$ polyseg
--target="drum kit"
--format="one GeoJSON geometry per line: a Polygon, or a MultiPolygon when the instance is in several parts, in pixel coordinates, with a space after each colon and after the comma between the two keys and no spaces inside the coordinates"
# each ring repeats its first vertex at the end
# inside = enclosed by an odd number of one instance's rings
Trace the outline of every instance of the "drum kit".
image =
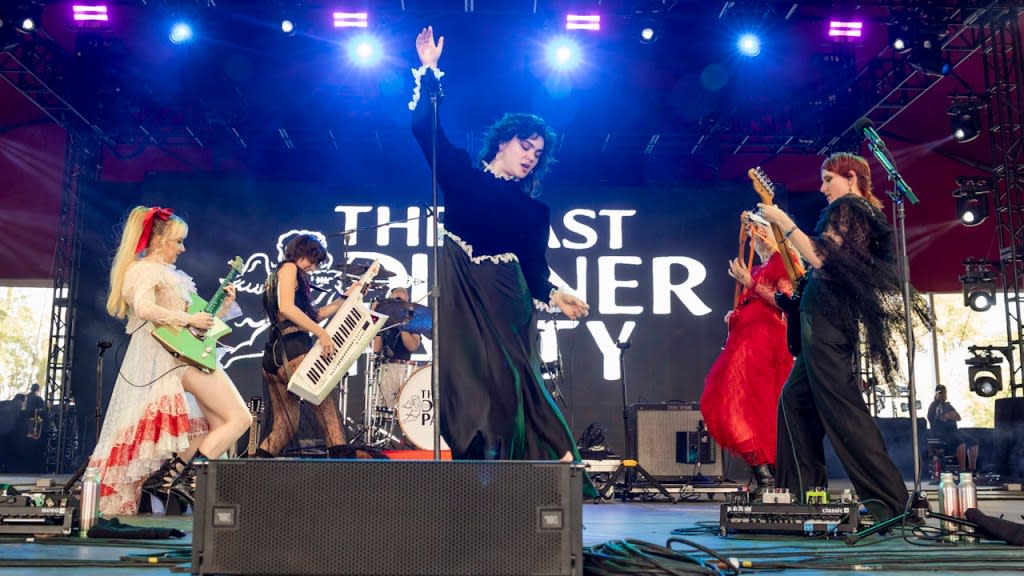
{"type": "MultiPolygon", "coordinates": [[[[363,418],[350,435],[349,441],[381,449],[406,448],[433,450],[433,418],[434,410],[431,381],[432,364],[428,361],[393,360],[386,345],[376,351],[372,350],[365,357],[365,385],[363,418]]],[[[431,309],[427,306],[397,298],[388,298],[388,280],[396,274],[382,267],[367,287],[365,299],[375,311],[389,318],[378,334],[384,341],[392,331],[411,333],[430,338],[433,326],[431,309]]],[[[358,259],[334,267],[353,281],[367,271],[371,263],[358,259]]],[[[447,450],[449,446],[441,439],[441,450],[447,450]]]]}

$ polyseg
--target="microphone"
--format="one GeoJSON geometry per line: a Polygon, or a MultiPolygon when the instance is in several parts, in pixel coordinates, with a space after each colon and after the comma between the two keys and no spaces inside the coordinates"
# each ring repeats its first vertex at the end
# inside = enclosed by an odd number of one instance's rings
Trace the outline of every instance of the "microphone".
{"type": "Polygon", "coordinates": [[[866,139],[873,145],[883,150],[887,150],[884,142],[874,127],[874,123],[869,119],[864,116],[856,121],[854,128],[866,139]]]}
{"type": "Polygon", "coordinates": [[[420,203],[426,210],[426,215],[431,217],[434,213],[433,207],[429,204],[425,202],[420,202],[420,203]]]}
{"type": "Polygon", "coordinates": [[[630,348],[631,344],[632,343],[628,340],[624,340],[626,341],[617,342],[616,345],[620,350],[625,350],[630,348]]]}

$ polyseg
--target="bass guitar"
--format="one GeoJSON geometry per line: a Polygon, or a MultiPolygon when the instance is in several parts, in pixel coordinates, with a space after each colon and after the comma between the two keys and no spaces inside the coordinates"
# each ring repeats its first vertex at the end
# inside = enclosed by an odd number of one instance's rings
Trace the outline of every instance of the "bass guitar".
{"type": "Polygon", "coordinates": [[[225,288],[232,283],[243,272],[243,260],[237,256],[228,263],[231,269],[211,299],[206,301],[194,293],[187,309],[188,314],[203,312],[213,315],[214,323],[211,328],[204,330],[189,326],[184,328],[161,326],[152,331],[153,336],[172,354],[207,372],[215,371],[217,362],[216,349],[217,341],[233,330],[216,315],[225,297],[225,288]]]}
{"type": "MultiPolygon", "coordinates": [[[[794,287],[792,296],[781,292],[776,292],[775,297],[776,303],[784,313],[787,319],[787,347],[793,356],[798,356],[801,350],[799,302],[806,277],[797,268],[785,237],[779,226],[771,222],[770,227],[777,244],[787,275],[794,287]]],[[[762,169],[759,167],[748,169],[748,176],[751,180],[755,191],[758,195],[761,203],[770,205],[774,204],[774,185],[762,169]]]]}

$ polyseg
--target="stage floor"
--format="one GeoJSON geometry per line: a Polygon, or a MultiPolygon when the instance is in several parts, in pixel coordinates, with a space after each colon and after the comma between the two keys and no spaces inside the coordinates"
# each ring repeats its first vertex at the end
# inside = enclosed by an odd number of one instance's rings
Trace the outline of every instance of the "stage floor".
{"type": "MultiPolygon", "coordinates": [[[[682,540],[669,546],[677,552],[707,561],[710,556],[685,544],[689,541],[726,557],[752,562],[752,570],[763,568],[777,574],[849,574],[866,571],[900,574],[978,572],[990,575],[1024,573],[1024,550],[993,542],[952,544],[933,541],[907,532],[885,536],[871,535],[852,547],[839,540],[797,536],[734,534],[722,538],[719,534],[719,516],[723,495],[698,493],[676,503],[651,499],[635,492],[636,499],[584,503],[583,513],[583,545],[590,548],[628,539],[665,547],[670,537],[682,540]]],[[[0,538],[0,572],[5,576],[85,575],[108,574],[126,576],[189,572],[192,516],[141,515],[120,518],[123,523],[141,527],[177,528],[188,533],[184,539],[116,541],[65,537],[32,538],[26,535],[6,535],[0,538]]],[[[979,494],[980,508],[989,515],[1002,515],[1008,520],[1020,522],[1024,511],[1024,493],[985,489],[979,494]]],[[[35,481],[34,477],[0,477],[0,482],[17,485],[35,481]]],[[[933,486],[927,485],[932,510],[937,510],[933,486]]],[[[396,542],[394,553],[416,553],[396,542]]],[[[830,492],[840,492],[844,486],[840,481],[830,492]]],[[[929,519],[928,527],[938,527],[937,519],[929,519]]],[[[344,555],[344,543],[339,542],[338,553],[344,555]]],[[[620,573],[639,573],[634,569],[620,573]]]]}

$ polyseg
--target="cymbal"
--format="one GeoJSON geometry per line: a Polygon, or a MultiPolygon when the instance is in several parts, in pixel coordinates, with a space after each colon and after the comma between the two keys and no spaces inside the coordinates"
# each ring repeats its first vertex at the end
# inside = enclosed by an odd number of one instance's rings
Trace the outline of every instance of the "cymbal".
{"type": "Polygon", "coordinates": [[[402,330],[423,335],[430,335],[432,327],[432,318],[431,309],[426,306],[396,299],[387,299],[379,302],[376,307],[376,311],[389,317],[387,324],[389,327],[400,325],[402,330]]]}

